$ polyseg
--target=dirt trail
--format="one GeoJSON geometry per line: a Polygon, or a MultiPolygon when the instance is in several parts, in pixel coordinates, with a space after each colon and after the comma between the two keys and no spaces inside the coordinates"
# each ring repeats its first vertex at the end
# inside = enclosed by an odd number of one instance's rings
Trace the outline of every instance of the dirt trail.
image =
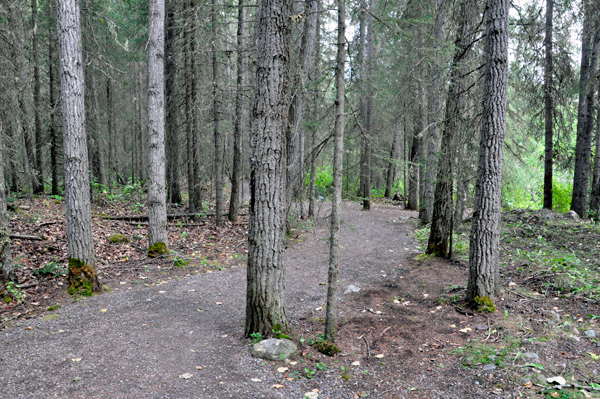
{"type": "MultiPolygon", "coordinates": [[[[0,398],[13,398],[302,398],[304,392],[319,388],[319,398],[354,398],[357,392],[372,392],[375,398],[387,385],[397,390],[397,382],[391,376],[378,388],[380,378],[375,371],[367,378],[357,377],[349,382],[343,381],[339,372],[332,369],[312,379],[302,378],[297,372],[292,382],[274,369],[283,364],[267,363],[249,356],[248,343],[243,338],[246,267],[235,267],[218,272],[188,277],[157,286],[123,289],[68,305],[49,317],[20,321],[0,333],[0,398]],[[188,379],[179,377],[187,373],[192,374],[188,379]],[[273,384],[282,384],[283,388],[273,388],[273,384]]],[[[342,218],[340,288],[353,284],[362,288],[361,294],[352,294],[355,299],[370,294],[369,289],[400,278],[400,274],[407,273],[405,262],[416,250],[416,245],[408,234],[414,227],[415,214],[390,206],[375,206],[371,212],[362,212],[358,203],[343,204],[342,218]]],[[[302,241],[291,245],[286,254],[286,281],[288,316],[295,332],[302,336],[306,328],[315,330],[322,324],[313,321],[325,316],[324,312],[314,310],[324,304],[326,286],[318,284],[326,281],[328,246],[328,223],[322,220],[302,241]]],[[[344,335],[348,331],[340,327],[340,347],[353,355],[335,360],[335,368],[360,358],[365,364],[377,359],[365,358],[365,348],[355,347],[344,335]]],[[[340,294],[340,321],[353,320],[353,315],[366,316],[356,311],[356,300],[340,294]]],[[[390,358],[389,363],[401,374],[401,365],[390,358]]]]}

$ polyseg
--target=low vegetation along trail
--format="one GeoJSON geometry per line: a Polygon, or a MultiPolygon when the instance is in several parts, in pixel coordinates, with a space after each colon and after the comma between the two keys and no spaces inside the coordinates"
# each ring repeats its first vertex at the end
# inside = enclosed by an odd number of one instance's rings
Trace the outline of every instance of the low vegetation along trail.
{"type": "Polygon", "coordinates": [[[338,345],[342,352],[334,358],[320,354],[311,345],[322,334],[328,249],[328,219],[319,218],[311,230],[301,229],[292,234],[286,256],[286,284],[290,335],[300,347],[289,363],[264,361],[249,356],[249,341],[243,338],[246,272],[243,263],[212,273],[201,273],[159,284],[117,290],[68,304],[55,312],[15,322],[0,332],[0,398],[299,398],[308,397],[331,398],[475,398],[532,396],[541,384],[540,373],[569,361],[551,358],[565,352],[582,351],[571,343],[554,345],[554,353],[526,347],[535,343],[515,338],[528,322],[508,317],[508,303],[512,315],[523,297],[502,300],[495,315],[470,314],[452,305],[466,281],[466,269],[462,264],[423,258],[413,234],[417,215],[392,206],[377,205],[369,212],[361,211],[359,203],[343,203],[340,277],[338,345]],[[343,293],[349,285],[361,288],[358,292],[343,293]],[[524,353],[538,355],[538,359],[523,357],[524,353]],[[538,366],[521,367],[529,362],[538,366]]]}

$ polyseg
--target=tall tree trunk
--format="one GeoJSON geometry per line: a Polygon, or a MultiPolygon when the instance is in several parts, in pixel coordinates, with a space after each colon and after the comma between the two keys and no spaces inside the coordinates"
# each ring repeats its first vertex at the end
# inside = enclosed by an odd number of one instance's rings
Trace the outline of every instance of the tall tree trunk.
{"type": "Polygon", "coordinates": [[[177,43],[175,25],[175,9],[176,5],[175,0],[169,0],[167,5],[165,48],[166,57],[165,61],[166,77],[166,136],[167,148],[166,146],[167,158],[166,170],[167,178],[167,198],[169,203],[178,204],[182,202],[179,178],[179,140],[177,114],[178,114],[177,87],[177,65],[176,61],[177,51],[177,43]]]}
{"type": "Polygon", "coordinates": [[[284,261],[284,251],[286,204],[286,154],[285,139],[289,106],[289,96],[287,89],[289,82],[289,61],[291,0],[260,0],[257,17],[256,94],[252,115],[251,144],[252,142],[250,189],[251,193],[248,252],[246,316],[245,336],[258,332],[264,335],[271,333],[273,327],[277,325],[283,330],[287,329],[287,320],[285,308],[284,261]]]}
{"type": "Polygon", "coordinates": [[[597,107],[596,132],[595,141],[595,152],[593,173],[592,182],[592,187],[590,205],[590,212],[592,216],[596,219],[600,219],[600,101],[597,107]]]}
{"type": "Polygon", "coordinates": [[[92,116],[95,122],[96,130],[91,132],[94,139],[95,145],[92,146],[93,156],[96,160],[97,164],[97,175],[98,183],[103,187],[107,187],[106,171],[104,146],[100,132],[99,126],[101,126],[100,114],[99,113],[100,107],[98,101],[98,96],[95,90],[96,86],[97,86],[95,76],[93,72],[89,72],[92,80],[88,83],[90,90],[89,96],[93,101],[94,106],[92,116]]]}
{"type": "Polygon", "coordinates": [[[83,70],[79,2],[75,0],[57,0],[57,19],[61,84],[62,119],[64,150],[64,165],[66,224],[69,259],[69,293],[87,295],[100,291],[100,285],[95,268],[95,258],[92,231],[88,158],[85,128],[84,95],[84,75],[83,70]]]}
{"type": "Polygon", "coordinates": [[[112,190],[114,183],[118,181],[118,162],[116,154],[116,146],[114,130],[114,115],[111,85],[111,80],[109,77],[106,81],[106,96],[107,102],[106,106],[107,112],[107,120],[106,118],[108,133],[108,141],[110,144],[108,147],[108,174],[107,179],[109,186],[109,190],[112,190]]]}
{"type": "Polygon", "coordinates": [[[446,123],[442,138],[435,190],[435,194],[430,235],[426,253],[441,257],[450,257],[452,250],[450,246],[450,239],[452,235],[454,210],[453,203],[453,187],[455,151],[455,139],[464,128],[461,115],[465,109],[464,94],[466,89],[465,64],[469,59],[469,50],[474,38],[474,25],[477,21],[478,15],[472,10],[477,10],[477,2],[473,0],[463,0],[460,9],[461,20],[458,27],[455,43],[455,54],[451,68],[445,119],[446,123]]]}
{"type": "Polygon", "coordinates": [[[386,181],[386,187],[384,195],[385,198],[391,199],[394,195],[393,191],[393,187],[396,175],[396,165],[398,161],[399,156],[400,136],[400,128],[396,127],[391,149],[390,154],[390,158],[388,162],[387,174],[386,181]]]}
{"type": "Polygon", "coordinates": [[[470,239],[469,278],[467,290],[467,301],[474,303],[478,297],[494,298],[497,294],[499,281],[499,245],[501,202],[501,183],[504,137],[506,126],[508,79],[509,0],[488,0],[486,8],[486,67],[484,87],[482,122],[475,201],[475,209],[470,239]]]}
{"type": "Polygon", "coordinates": [[[217,12],[218,0],[212,0],[211,25],[212,23],[212,62],[213,96],[213,118],[215,162],[214,171],[215,201],[215,220],[218,227],[222,226],[223,188],[224,181],[223,176],[224,153],[223,136],[221,129],[221,100],[218,59],[218,29],[217,12]]]}
{"type": "Polygon", "coordinates": [[[543,207],[546,209],[552,209],[553,172],[553,96],[552,88],[553,84],[553,57],[552,53],[553,49],[553,20],[554,0],[546,0],[545,43],[545,60],[544,83],[545,105],[545,150],[544,173],[544,188],[543,207]]]}
{"type": "Polygon", "coordinates": [[[50,27],[48,33],[48,66],[49,88],[50,114],[50,157],[52,186],[51,191],[52,195],[59,195],[58,168],[59,170],[58,161],[59,143],[58,132],[56,128],[56,113],[58,108],[55,95],[55,76],[54,72],[55,54],[55,38],[50,27]]]}
{"type": "Polygon", "coordinates": [[[4,172],[3,152],[2,137],[2,124],[3,122],[0,118],[0,262],[2,270],[2,276],[5,281],[16,281],[12,259],[11,248],[11,241],[9,237],[9,222],[7,210],[5,177],[4,172]]]}
{"type": "Polygon", "coordinates": [[[421,150],[421,136],[424,126],[424,107],[422,103],[425,101],[424,96],[423,84],[420,80],[416,89],[417,95],[421,102],[418,107],[418,111],[416,117],[416,122],[413,134],[411,149],[409,160],[409,180],[408,184],[409,188],[407,206],[407,210],[418,210],[418,206],[421,188],[420,158],[421,150]]]}
{"type": "MultiPolygon", "coordinates": [[[[316,159],[317,161],[316,147],[318,127],[315,124],[310,127],[311,133],[311,137],[310,172],[309,195],[309,202],[308,217],[312,219],[315,215],[316,183],[316,159]]],[[[315,26],[315,53],[313,63],[312,79],[316,79],[319,73],[319,69],[321,61],[321,1],[317,0],[316,11],[317,16],[315,26]]],[[[319,98],[319,93],[318,88],[315,88],[313,95],[313,102],[312,106],[313,112],[313,118],[316,119],[318,114],[319,98]]]]}
{"type": "Polygon", "coordinates": [[[33,91],[34,105],[35,135],[35,157],[36,161],[35,166],[37,176],[36,177],[33,189],[34,194],[39,194],[44,192],[43,170],[43,146],[41,113],[41,101],[40,64],[39,59],[38,42],[37,7],[37,0],[31,0],[32,18],[31,16],[32,28],[32,51],[34,75],[34,93],[33,91]]]}
{"type": "Polygon", "coordinates": [[[243,131],[246,121],[244,93],[246,82],[247,65],[246,48],[246,6],[243,0],[238,0],[237,51],[237,88],[236,99],[235,120],[233,140],[233,153],[232,182],[229,212],[229,221],[236,221],[238,216],[240,205],[243,174],[243,161],[242,157],[243,135],[243,131]]]}
{"type": "Polygon", "coordinates": [[[164,33],[165,5],[164,0],[150,0],[149,5],[148,69],[148,136],[149,140],[148,173],[148,208],[149,224],[148,235],[149,247],[148,256],[153,257],[168,254],[168,236],[166,210],[165,175],[165,149],[164,134],[165,126],[164,103],[164,33]]]}
{"type": "Polygon", "coordinates": [[[441,67],[443,61],[440,53],[442,43],[444,39],[444,28],[447,13],[445,4],[445,0],[437,0],[437,10],[431,46],[433,53],[428,76],[429,83],[428,88],[428,121],[427,148],[425,170],[425,178],[421,183],[423,187],[423,197],[420,203],[419,214],[420,221],[425,224],[430,223],[432,219],[434,198],[436,183],[437,167],[438,155],[440,147],[440,130],[439,128],[441,108],[441,90],[445,77],[444,73],[441,67]]]}
{"type": "Polygon", "coordinates": [[[589,109],[588,102],[590,87],[590,81],[592,72],[591,65],[593,42],[594,10],[590,0],[583,0],[584,4],[584,16],[582,36],[581,59],[581,66],[579,88],[579,97],[575,162],[571,208],[574,211],[581,217],[586,217],[587,209],[587,196],[590,160],[591,152],[591,130],[588,126],[588,114],[593,111],[589,109]]]}
{"type": "Polygon", "coordinates": [[[327,300],[325,330],[325,339],[331,342],[335,342],[336,326],[336,298],[339,263],[340,235],[340,210],[342,202],[342,180],[343,170],[342,166],[344,146],[344,128],[345,82],[344,77],[346,52],[345,47],[345,0],[338,0],[338,25],[336,71],[336,112],[334,142],[333,181],[332,207],[330,231],[330,245],[327,300]]]}

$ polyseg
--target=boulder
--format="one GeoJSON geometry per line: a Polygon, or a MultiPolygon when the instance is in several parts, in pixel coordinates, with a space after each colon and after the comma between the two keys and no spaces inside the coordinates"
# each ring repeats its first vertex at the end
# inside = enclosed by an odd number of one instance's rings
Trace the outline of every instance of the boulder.
{"type": "Polygon", "coordinates": [[[572,221],[578,222],[580,221],[580,217],[579,216],[575,211],[571,210],[563,214],[563,217],[567,219],[574,220],[572,221]]]}
{"type": "Polygon", "coordinates": [[[267,339],[259,342],[254,345],[251,352],[252,356],[268,360],[284,360],[293,354],[297,350],[297,346],[290,340],[284,338],[280,339],[267,339]]]}
{"type": "Polygon", "coordinates": [[[360,288],[353,285],[349,285],[345,287],[344,294],[348,294],[354,292],[359,292],[360,290],[360,288]]]}

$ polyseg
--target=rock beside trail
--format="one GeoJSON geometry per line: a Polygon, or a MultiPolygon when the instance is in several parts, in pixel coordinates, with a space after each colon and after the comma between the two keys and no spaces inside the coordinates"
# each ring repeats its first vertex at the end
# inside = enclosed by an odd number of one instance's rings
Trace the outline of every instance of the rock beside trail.
{"type": "Polygon", "coordinates": [[[575,211],[571,210],[563,214],[563,217],[567,219],[570,219],[576,222],[578,222],[580,221],[580,217],[579,216],[575,211]]]}
{"type": "Polygon", "coordinates": [[[255,357],[270,360],[285,360],[297,350],[297,346],[290,340],[283,338],[281,339],[269,339],[258,342],[253,346],[251,354],[255,357]]]}
{"type": "Polygon", "coordinates": [[[594,330],[586,330],[588,331],[584,331],[585,336],[591,338],[597,337],[596,336],[596,334],[594,330]]]}
{"type": "Polygon", "coordinates": [[[345,287],[344,294],[348,294],[354,292],[359,292],[360,290],[360,288],[353,285],[349,285],[345,287]]]}
{"type": "Polygon", "coordinates": [[[539,360],[539,356],[537,353],[529,352],[525,352],[524,354],[523,352],[523,357],[527,359],[534,360],[539,360]]]}

